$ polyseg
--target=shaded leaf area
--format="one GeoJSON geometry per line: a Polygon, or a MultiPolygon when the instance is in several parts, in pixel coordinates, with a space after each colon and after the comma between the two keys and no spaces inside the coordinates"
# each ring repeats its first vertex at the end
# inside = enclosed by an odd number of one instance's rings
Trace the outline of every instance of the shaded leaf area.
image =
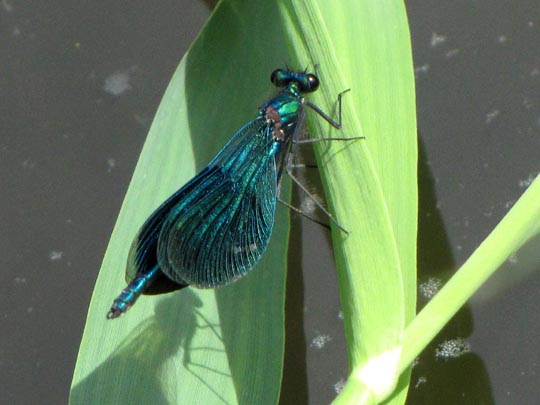
{"type": "Polygon", "coordinates": [[[114,321],[105,321],[105,315],[113,299],[124,285],[125,260],[133,237],[147,216],[167,197],[204,166],[242,125],[256,115],[258,106],[275,92],[269,80],[270,72],[288,60],[275,4],[224,0],[218,7],[176,72],[160,105],[141,155],[107,250],[92,299],[72,385],[70,401],[75,404],[93,402],[97,396],[104,403],[277,403],[282,372],[284,284],[288,230],[286,211],[279,209],[273,236],[265,256],[249,275],[233,285],[216,290],[201,291],[189,288],[171,294],[151,297],[143,296],[127,314],[114,321]],[[261,43],[274,43],[276,47],[261,47],[261,43]]]}

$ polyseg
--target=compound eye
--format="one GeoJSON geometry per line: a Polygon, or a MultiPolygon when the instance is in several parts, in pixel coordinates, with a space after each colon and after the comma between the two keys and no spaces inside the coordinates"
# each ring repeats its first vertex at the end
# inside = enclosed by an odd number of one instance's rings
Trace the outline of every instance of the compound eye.
{"type": "Polygon", "coordinates": [[[312,74],[308,74],[307,77],[308,85],[308,89],[305,90],[308,91],[314,91],[318,89],[319,85],[319,80],[316,76],[312,74]]]}
{"type": "Polygon", "coordinates": [[[284,87],[287,83],[287,79],[288,77],[286,73],[281,69],[277,69],[271,73],[271,82],[277,87],[284,87]]]}

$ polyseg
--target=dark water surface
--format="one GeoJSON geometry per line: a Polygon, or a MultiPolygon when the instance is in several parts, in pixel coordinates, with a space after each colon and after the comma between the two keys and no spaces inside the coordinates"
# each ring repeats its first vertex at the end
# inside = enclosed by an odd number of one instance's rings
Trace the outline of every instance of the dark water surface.
{"type": "MultiPolygon", "coordinates": [[[[210,12],[204,3],[195,1],[132,2],[0,1],[0,76],[1,100],[0,169],[2,173],[0,287],[0,403],[65,403],[94,282],[125,192],[154,113],[172,73],[210,12]]],[[[449,2],[412,0],[407,2],[415,57],[420,158],[420,190],[419,282],[422,286],[420,303],[458,267],[498,222],[540,169],[540,11],[537,1],[465,0],[449,2]]],[[[514,256],[470,302],[421,357],[412,377],[409,404],[536,404],[540,382],[540,357],[538,353],[540,284],[538,239],[514,256]]],[[[292,242],[305,250],[302,258],[290,267],[288,297],[288,335],[283,403],[325,404],[332,400],[347,374],[342,324],[328,233],[316,225],[297,220],[292,242]]]]}

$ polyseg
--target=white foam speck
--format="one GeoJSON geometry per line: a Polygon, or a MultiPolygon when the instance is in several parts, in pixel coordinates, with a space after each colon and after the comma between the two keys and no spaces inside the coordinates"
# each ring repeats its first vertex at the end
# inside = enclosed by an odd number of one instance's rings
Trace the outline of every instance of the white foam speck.
{"type": "Polygon", "coordinates": [[[113,73],[107,77],[105,79],[103,88],[105,92],[114,96],[118,96],[121,95],[132,88],[130,84],[130,75],[129,71],[118,71],[113,73]]]}

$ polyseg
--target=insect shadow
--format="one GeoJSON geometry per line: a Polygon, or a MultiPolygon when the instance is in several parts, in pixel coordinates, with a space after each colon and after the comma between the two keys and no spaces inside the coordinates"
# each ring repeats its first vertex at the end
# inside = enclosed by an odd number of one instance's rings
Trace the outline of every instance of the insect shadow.
{"type": "MultiPolygon", "coordinates": [[[[226,356],[223,347],[223,340],[217,325],[212,323],[203,313],[201,309],[203,303],[196,293],[189,289],[185,289],[181,293],[164,296],[156,306],[155,314],[144,320],[132,331],[111,355],[83,380],[72,388],[70,401],[74,403],[84,403],[85,399],[92,398],[97,403],[106,403],[121,394],[126,403],[139,404],[147,403],[166,404],[173,402],[182,402],[181,394],[172,392],[170,387],[164,385],[163,381],[181,377],[180,365],[174,360],[182,349],[181,361],[184,368],[195,378],[201,381],[216,397],[217,403],[227,403],[216,387],[220,382],[201,378],[197,369],[205,368],[205,374],[211,373],[222,378],[230,378],[229,371],[217,369],[203,363],[196,353],[212,351],[218,356],[226,356]],[[211,329],[207,347],[193,347],[194,336],[202,329],[211,329]]],[[[179,386],[184,383],[179,379],[179,386]]]]}

